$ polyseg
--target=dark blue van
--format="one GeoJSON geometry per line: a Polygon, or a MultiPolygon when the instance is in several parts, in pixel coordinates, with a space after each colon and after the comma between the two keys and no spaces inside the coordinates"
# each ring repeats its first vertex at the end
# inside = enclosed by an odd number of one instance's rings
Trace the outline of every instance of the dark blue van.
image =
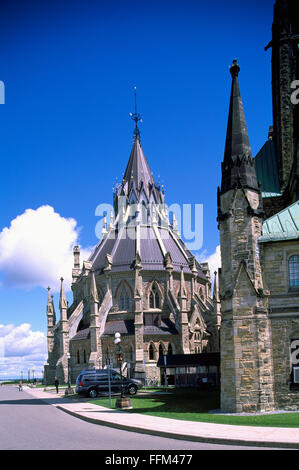
{"type": "MultiPolygon", "coordinates": [[[[76,379],[76,393],[94,398],[98,395],[106,395],[109,391],[109,382],[108,377],[109,369],[90,369],[88,370],[83,370],[76,379]]],[[[134,378],[129,379],[122,376],[123,392],[128,395],[135,395],[142,386],[143,384],[141,380],[133,379],[134,378]]],[[[110,380],[111,392],[112,394],[121,392],[121,375],[113,369],[110,369],[110,380]]]]}

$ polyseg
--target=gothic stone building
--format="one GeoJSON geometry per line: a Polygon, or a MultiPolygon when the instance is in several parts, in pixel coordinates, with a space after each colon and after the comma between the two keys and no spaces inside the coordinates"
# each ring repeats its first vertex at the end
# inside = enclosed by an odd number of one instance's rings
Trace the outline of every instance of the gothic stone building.
{"type": "Polygon", "coordinates": [[[44,370],[45,383],[53,383],[55,374],[62,384],[67,381],[69,366],[73,381],[82,369],[105,367],[109,360],[113,367],[118,367],[114,340],[116,331],[121,334],[121,342],[124,353],[124,373],[141,378],[160,378],[160,371],[156,365],[160,354],[199,353],[206,351],[219,351],[220,304],[216,295],[211,299],[211,286],[209,269],[206,263],[200,264],[186,247],[179,233],[175,215],[171,224],[165,203],[163,189],[155,183],[141,145],[137,114],[135,114],[134,142],[122,183],[116,188],[109,222],[104,218],[102,238],[88,260],[84,261],[81,269],[79,246],[74,247],[74,266],[72,274],[73,304],[68,308],[62,280],[60,295],[60,320],[56,322],[54,306],[49,292],[47,309],[48,327],[48,360],[44,370]]]}
{"type": "Polygon", "coordinates": [[[232,412],[265,411],[276,409],[298,409],[299,404],[299,135],[298,106],[291,99],[294,79],[299,78],[299,32],[295,1],[277,0],[274,10],[273,37],[266,49],[272,46],[273,121],[267,141],[254,159],[252,157],[238,81],[239,67],[235,59],[231,67],[232,85],[221,184],[218,190],[218,226],[220,231],[221,251],[220,289],[221,311],[221,409],[232,412]]]}
{"type": "Polygon", "coordinates": [[[198,264],[181,239],[174,219],[171,226],[164,205],[164,194],[154,181],[141,147],[137,123],[133,147],[123,181],[114,196],[115,218],[111,217],[109,227],[104,226],[103,238],[81,271],[79,260],[79,248],[74,249],[73,289],[74,297],[73,305],[67,308],[62,283],[60,299],[61,320],[56,324],[53,302],[49,296],[47,311],[49,356],[45,371],[46,382],[52,382],[55,374],[65,381],[67,373],[67,353],[70,352],[73,377],[84,367],[102,367],[109,356],[115,361],[113,339],[116,331],[122,334],[126,361],[135,376],[157,377],[156,362],[160,353],[190,353],[217,350],[221,311],[220,345],[221,367],[221,407],[224,411],[235,412],[267,411],[275,409],[298,409],[299,405],[299,104],[291,98],[295,81],[299,79],[299,31],[295,0],[277,0],[275,4],[272,40],[265,49],[272,48],[273,124],[270,128],[268,139],[256,156],[252,156],[238,80],[240,68],[235,59],[231,67],[232,83],[221,183],[218,193],[218,227],[220,232],[221,266],[219,273],[219,291],[211,298],[208,266],[198,264]],[[133,227],[129,224],[132,217],[137,221],[133,227]],[[132,215],[132,207],[137,204],[138,210],[132,215]],[[152,211],[152,203],[158,204],[158,209],[152,211]],[[118,203],[121,197],[125,201],[120,208],[118,203]],[[135,236],[126,236],[131,230],[135,236]]]}

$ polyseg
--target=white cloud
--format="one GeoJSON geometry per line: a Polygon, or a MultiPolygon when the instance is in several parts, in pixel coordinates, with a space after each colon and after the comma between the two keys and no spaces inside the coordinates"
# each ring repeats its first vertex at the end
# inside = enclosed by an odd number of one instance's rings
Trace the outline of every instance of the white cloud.
{"type": "Polygon", "coordinates": [[[221,255],[220,246],[219,244],[216,248],[215,252],[209,255],[208,254],[206,250],[196,257],[200,263],[206,262],[208,263],[211,275],[211,281],[214,282],[214,272],[217,271],[218,273],[218,268],[222,267],[221,266],[221,255]]]}
{"type": "MultiPolygon", "coordinates": [[[[59,280],[61,276],[65,278],[66,289],[70,288],[73,263],[73,246],[78,244],[79,231],[76,220],[72,218],[65,218],[54,211],[53,207],[45,205],[35,210],[29,209],[12,220],[9,228],[4,228],[0,234],[0,271],[2,275],[2,287],[18,287],[28,289],[38,286],[46,288],[49,284],[54,291],[59,289],[59,280]]],[[[81,248],[81,261],[88,258],[90,250],[81,248]]]]}
{"type": "Polygon", "coordinates": [[[33,368],[35,372],[35,377],[43,375],[42,374],[43,367],[47,357],[47,340],[45,335],[43,332],[31,330],[31,325],[26,323],[16,326],[11,324],[7,325],[0,325],[0,379],[20,377],[21,375],[21,371],[23,371],[23,377],[26,378],[30,369],[31,378],[33,368]]]}

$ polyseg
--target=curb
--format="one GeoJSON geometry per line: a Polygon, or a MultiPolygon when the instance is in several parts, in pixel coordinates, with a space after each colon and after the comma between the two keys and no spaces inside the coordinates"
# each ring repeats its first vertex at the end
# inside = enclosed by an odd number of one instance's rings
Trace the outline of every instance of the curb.
{"type": "Polygon", "coordinates": [[[157,436],[179,440],[183,440],[197,442],[213,443],[220,444],[261,447],[267,447],[285,449],[299,449],[299,443],[268,441],[259,441],[217,437],[197,436],[186,434],[179,434],[167,431],[158,431],[160,430],[142,428],[132,425],[128,425],[110,422],[110,421],[87,417],[73,411],[68,410],[61,405],[57,405],[56,408],[78,418],[91,423],[109,427],[132,432],[157,436]]]}
{"type": "MultiPolygon", "coordinates": [[[[138,426],[112,422],[106,419],[88,417],[77,412],[69,410],[62,405],[64,404],[51,404],[58,409],[72,416],[87,422],[113,428],[137,433],[157,436],[179,440],[191,441],[196,442],[211,443],[227,445],[231,445],[266,448],[288,449],[293,450],[299,449],[299,442],[263,441],[259,440],[249,439],[223,437],[200,435],[193,435],[168,431],[164,431],[150,428],[142,428],[138,426]]],[[[38,397],[39,399],[49,403],[48,400],[53,398],[51,397],[38,397]]]]}

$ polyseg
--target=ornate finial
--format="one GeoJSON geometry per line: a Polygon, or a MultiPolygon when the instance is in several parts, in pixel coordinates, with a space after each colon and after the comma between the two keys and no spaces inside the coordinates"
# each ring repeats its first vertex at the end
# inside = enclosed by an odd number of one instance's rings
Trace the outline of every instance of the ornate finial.
{"type": "Polygon", "coordinates": [[[237,77],[239,73],[240,69],[239,65],[237,63],[237,59],[234,59],[232,64],[230,68],[230,72],[233,78],[237,77]]]}
{"type": "Polygon", "coordinates": [[[130,116],[133,121],[135,121],[134,138],[134,140],[138,139],[140,142],[140,132],[138,126],[138,121],[142,122],[142,118],[140,113],[137,112],[137,103],[136,90],[136,86],[134,86],[134,90],[135,106],[135,111],[134,113],[130,113],[130,116]]]}

